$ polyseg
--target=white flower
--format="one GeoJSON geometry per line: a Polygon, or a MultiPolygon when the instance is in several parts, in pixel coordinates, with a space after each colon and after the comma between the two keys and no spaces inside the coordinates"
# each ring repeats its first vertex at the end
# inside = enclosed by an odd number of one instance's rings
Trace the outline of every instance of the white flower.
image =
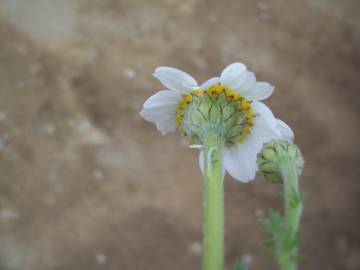
{"type": "MultiPolygon", "coordinates": [[[[257,153],[261,150],[263,143],[271,140],[282,139],[292,141],[294,135],[289,126],[282,121],[276,118],[268,107],[260,101],[266,99],[272,94],[274,87],[268,83],[264,82],[257,82],[254,73],[247,70],[246,66],[241,63],[233,63],[224,69],[220,76],[212,78],[199,86],[195,79],[188,74],[178,69],[167,67],[160,67],[156,69],[153,75],[160,80],[167,89],[159,92],[152,96],[144,103],[143,108],[140,114],[145,120],[155,123],[158,130],[164,135],[179,128],[179,124],[176,119],[180,104],[194,91],[203,92],[217,85],[223,86],[231,92],[236,94],[250,104],[255,116],[252,120],[251,131],[240,141],[232,145],[224,147],[223,168],[232,176],[236,179],[243,182],[247,182],[254,179],[257,170],[256,159],[257,153]]],[[[200,167],[203,171],[204,163],[203,156],[203,152],[201,149],[199,159],[200,167]]]]}

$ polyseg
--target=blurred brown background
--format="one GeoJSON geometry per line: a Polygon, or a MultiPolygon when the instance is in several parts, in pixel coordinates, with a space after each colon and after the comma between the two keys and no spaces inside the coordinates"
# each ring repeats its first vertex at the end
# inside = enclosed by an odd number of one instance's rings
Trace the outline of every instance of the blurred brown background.
{"type": "MultiPolygon", "coordinates": [[[[0,0],[0,270],[47,270],[140,269],[155,270],[200,269],[201,255],[202,201],[202,181],[197,162],[197,151],[187,148],[187,141],[177,133],[162,137],[153,125],[142,120],[138,114],[143,102],[152,94],[164,88],[151,74],[156,66],[174,66],[192,73],[200,82],[219,73],[227,64],[237,61],[245,62],[260,80],[268,81],[276,86],[275,94],[267,101],[277,116],[292,126],[307,162],[302,182],[303,188],[310,193],[306,201],[302,230],[303,239],[302,252],[312,259],[300,269],[343,270],[360,270],[360,232],[359,228],[360,192],[359,116],[360,110],[359,82],[360,60],[360,2],[335,0],[210,1],[190,0],[137,1],[125,0],[0,0]]],[[[281,202],[277,194],[280,188],[264,182],[261,177],[248,184],[240,183],[226,176],[226,256],[227,266],[242,257],[250,261],[252,270],[275,269],[262,245],[265,235],[256,223],[269,207],[281,209],[281,202]]]]}

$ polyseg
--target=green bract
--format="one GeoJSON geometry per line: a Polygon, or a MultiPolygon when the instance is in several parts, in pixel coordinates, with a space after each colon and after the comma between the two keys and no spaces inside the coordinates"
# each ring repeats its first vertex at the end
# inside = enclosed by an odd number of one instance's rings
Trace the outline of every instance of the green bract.
{"type": "Polygon", "coordinates": [[[185,135],[190,137],[196,143],[203,143],[204,134],[209,131],[214,132],[223,138],[226,146],[231,146],[238,142],[243,141],[250,133],[253,124],[254,114],[249,101],[248,101],[235,92],[230,90],[223,86],[217,85],[205,90],[195,91],[191,92],[188,96],[184,98],[184,102],[180,104],[177,112],[178,114],[179,126],[185,135]]]}

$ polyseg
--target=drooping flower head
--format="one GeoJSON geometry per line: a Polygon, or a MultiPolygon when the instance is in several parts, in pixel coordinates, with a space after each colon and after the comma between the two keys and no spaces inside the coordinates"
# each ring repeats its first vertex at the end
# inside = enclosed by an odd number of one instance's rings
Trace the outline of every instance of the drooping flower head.
{"type": "MultiPolygon", "coordinates": [[[[267,99],[272,93],[275,87],[265,82],[257,82],[254,73],[247,70],[246,66],[241,63],[234,63],[225,68],[219,77],[213,77],[199,86],[195,79],[188,74],[178,69],[167,67],[160,67],[156,69],[153,75],[160,80],[167,89],[158,92],[146,101],[140,114],[146,120],[155,123],[158,130],[164,135],[177,129],[184,135],[190,137],[195,144],[201,145],[204,132],[214,130],[224,139],[225,145],[223,160],[223,168],[238,181],[247,182],[254,179],[257,169],[256,156],[262,147],[263,143],[277,139],[292,141],[293,133],[289,126],[282,121],[276,118],[268,107],[259,100],[267,99]]],[[[202,170],[204,166],[203,152],[200,151],[199,163],[202,170]]]]}

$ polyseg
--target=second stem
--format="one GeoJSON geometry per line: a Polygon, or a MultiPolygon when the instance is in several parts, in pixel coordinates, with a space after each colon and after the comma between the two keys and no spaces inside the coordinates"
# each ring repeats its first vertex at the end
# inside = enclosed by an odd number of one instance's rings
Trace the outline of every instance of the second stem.
{"type": "MultiPolygon", "coordinates": [[[[281,162],[280,169],[284,182],[285,213],[286,237],[286,241],[297,242],[299,232],[300,220],[302,212],[303,206],[299,188],[297,168],[294,160],[285,159],[281,162]]],[[[281,270],[297,270],[297,263],[298,249],[297,244],[290,244],[290,248],[285,242],[282,253],[279,259],[280,265],[281,270]]]]}

